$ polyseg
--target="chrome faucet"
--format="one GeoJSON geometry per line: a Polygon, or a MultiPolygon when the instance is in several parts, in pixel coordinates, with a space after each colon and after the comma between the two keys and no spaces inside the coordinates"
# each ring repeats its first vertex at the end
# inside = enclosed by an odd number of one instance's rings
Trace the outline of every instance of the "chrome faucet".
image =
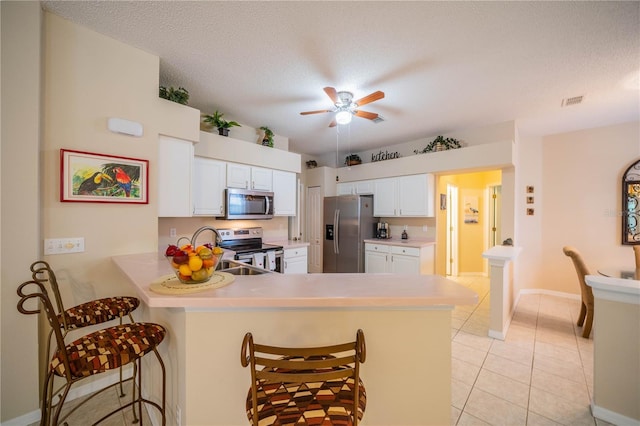
{"type": "Polygon", "coordinates": [[[222,240],[218,231],[214,227],[210,226],[203,226],[195,231],[191,239],[191,244],[195,247],[198,236],[203,232],[208,230],[213,232],[215,235],[214,245],[218,245],[216,244],[222,241],[222,240]]]}

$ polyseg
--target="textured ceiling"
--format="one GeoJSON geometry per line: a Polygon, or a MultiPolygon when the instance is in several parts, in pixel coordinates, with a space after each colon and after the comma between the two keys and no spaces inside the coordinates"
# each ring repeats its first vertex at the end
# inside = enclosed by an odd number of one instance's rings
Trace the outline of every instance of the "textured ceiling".
{"type": "Polygon", "coordinates": [[[291,151],[319,155],[336,149],[336,128],[329,128],[331,113],[303,116],[298,112],[329,108],[333,105],[322,89],[326,86],[353,92],[356,99],[380,89],[387,97],[361,108],[382,115],[386,121],[377,124],[355,117],[349,128],[351,151],[359,151],[516,119],[520,133],[543,135],[636,120],[640,118],[640,2],[371,2],[349,1],[294,2],[204,1],[197,2],[45,1],[42,7],[69,20],[159,56],[161,85],[186,87],[191,94],[189,104],[207,114],[219,109],[228,117],[252,127],[269,126],[276,134],[289,137],[291,151]],[[582,104],[561,108],[562,98],[585,95],[582,104]]]}

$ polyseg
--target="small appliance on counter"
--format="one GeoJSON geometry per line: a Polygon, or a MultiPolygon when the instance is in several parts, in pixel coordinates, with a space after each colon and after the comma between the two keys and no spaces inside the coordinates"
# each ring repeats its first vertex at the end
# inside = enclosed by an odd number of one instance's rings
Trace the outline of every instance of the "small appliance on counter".
{"type": "Polygon", "coordinates": [[[378,222],[376,225],[376,230],[375,235],[377,239],[387,239],[391,238],[391,236],[389,230],[389,224],[385,222],[378,222]]]}
{"type": "Polygon", "coordinates": [[[403,240],[407,240],[408,239],[408,235],[406,231],[406,229],[404,230],[403,231],[401,235],[401,239],[403,240]]]}

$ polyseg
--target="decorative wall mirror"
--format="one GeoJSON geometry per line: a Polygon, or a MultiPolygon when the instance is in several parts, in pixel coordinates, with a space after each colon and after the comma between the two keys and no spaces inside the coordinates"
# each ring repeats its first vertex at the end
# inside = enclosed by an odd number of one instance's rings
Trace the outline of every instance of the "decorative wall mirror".
{"type": "Polygon", "coordinates": [[[639,225],[640,217],[640,159],[629,167],[625,172],[622,179],[622,244],[632,245],[636,245],[640,244],[640,229],[639,225]]]}

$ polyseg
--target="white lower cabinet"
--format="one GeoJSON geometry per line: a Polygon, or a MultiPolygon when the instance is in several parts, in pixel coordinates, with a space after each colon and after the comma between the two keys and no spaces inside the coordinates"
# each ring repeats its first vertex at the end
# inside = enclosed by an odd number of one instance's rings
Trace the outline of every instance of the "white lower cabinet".
{"type": "Polygon", "coordinates": [[[284,249],[283,260],[284,263],[283,268],[283,273],[288,274],[307,274],[307,247],[298,247],[300,248],[288,249],[284,249]]]}
{"type": "Polygon", "coordinates": [[[384,244],[365,243],[365,273],[388,273],[417,275],[434,273],[434,245],[428,245],[420,248],[416,247],[399,246],[384,244]]]}

